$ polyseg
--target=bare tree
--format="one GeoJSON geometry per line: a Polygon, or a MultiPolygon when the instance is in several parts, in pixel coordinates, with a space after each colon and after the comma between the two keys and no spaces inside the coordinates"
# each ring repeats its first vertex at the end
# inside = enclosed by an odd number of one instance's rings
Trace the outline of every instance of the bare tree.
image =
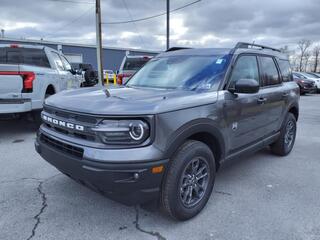
{"type": "MultiPolygon", "coordinates": [[[[310,48],[311,44],[312,44],[310,40],[304,39],[303,39],[298,42],[299,58],[299,71],[303,71],[304,63],[303,65],[306,55],[310,55],[306,53],[308,53],[308,49],[310,48]]],[[[305,66],[307,65],[306,63],[305,66]]],[[[308,62],[307,60],[306,62],[308,62]]]]}
{"type": "Polygon", "coordinates": [[[306,72],[308,71],[309,61],[311,56],[311,52],[310,51],[306,51],[304,57],[304,67],[303,71],[306,72]]]}
{"type": "Polygon", "coordinates": [[[314,67],[313,71],[316,72],[317,72],[318,65],[319,63],[320,49],[320,45],[316,45],[313,49],[313,54],[315,59],[314,63],[314,67]]]}

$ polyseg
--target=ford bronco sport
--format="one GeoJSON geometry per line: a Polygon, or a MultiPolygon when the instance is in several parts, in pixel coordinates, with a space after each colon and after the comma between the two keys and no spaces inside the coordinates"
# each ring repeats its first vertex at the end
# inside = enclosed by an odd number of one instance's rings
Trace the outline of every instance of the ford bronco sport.
{"type": "Polygon", "coordinates": [[[191,218],[200,212],[206,204],[212,192],[216,172],[223,161],[236,158],[245,153],[256,151],[267,146],[277,155],[284,156],[290,153],[295,142],[296,128],[299,112],[299,88],[293,80],[287,57],[278,50],[263,46],[244,43],[238,43],[234,49],[172,49],[160,54],[152,59],[130,79],[127,85],[112,89],[94,88],[65,91],[51,97],[46,100],[42,114],[43,123],[39,130],[35,144],[36,149],[42,157],[66,175],[79,182],[118,201],[128,204],[146,203],[157,198],[165,212],[175,219],[184,220],[191,218]]]}

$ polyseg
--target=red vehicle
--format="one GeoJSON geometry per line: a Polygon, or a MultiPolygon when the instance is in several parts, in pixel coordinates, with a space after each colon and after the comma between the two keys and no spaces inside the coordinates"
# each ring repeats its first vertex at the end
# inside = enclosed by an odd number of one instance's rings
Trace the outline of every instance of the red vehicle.
{"type": "Polygon", "coordinates": [[[119,70],[117,76],[117,84],[122,85],[122,84],[126,84],[129,79],[132,75],[146,64],[152,57],[153,56],[131,56],[127,55],[129,56],[125,56],[122,62],[119,70]]]}

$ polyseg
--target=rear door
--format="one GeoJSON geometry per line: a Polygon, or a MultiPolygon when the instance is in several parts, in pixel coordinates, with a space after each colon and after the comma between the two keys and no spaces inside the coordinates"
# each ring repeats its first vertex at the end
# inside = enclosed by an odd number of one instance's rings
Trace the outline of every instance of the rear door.
{"type": "Polygon", "coordinates": [[[263,83],[263,85],[260,90],[260,97],[265,99],[264,105],[265,118],[264,134],[268,135],[277,131],[278,129],[281,118],[285,109],[285,104],[287,99],[289,95],[289,90],[283,85],[281,76],[274,57],[268,56],[259,56],[259,61],[263,83]]]}

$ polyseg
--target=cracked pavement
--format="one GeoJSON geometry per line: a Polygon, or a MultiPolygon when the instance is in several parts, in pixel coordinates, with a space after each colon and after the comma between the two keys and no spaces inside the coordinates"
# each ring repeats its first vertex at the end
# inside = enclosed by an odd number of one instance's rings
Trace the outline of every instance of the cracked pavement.
{"type": "Polygon", "coordinates": [[[229,240],[252,239],[266,240],[275,239],[320,240],[320,111],[319,107],[320,95],[301,96],[301,115],[298,125],[298,133],[295,147],[290,156],[282,158],[271,155],[267,149],[245,158],[226,163],[218,173],[214,191],[206,207],[199,216],[189,221],[179,223],[167,218],[155,209],[151,210],[135,206],[128,207],[112,201],[69,179],[43,160],[34,150],[35,133],[31,124],[20,120],[0,121],[0,239],[6,240],[75,239],[79,240],[94,239],[131,239],[135,240],[154,239],[158,240],[181,239],[229,240]]]}

